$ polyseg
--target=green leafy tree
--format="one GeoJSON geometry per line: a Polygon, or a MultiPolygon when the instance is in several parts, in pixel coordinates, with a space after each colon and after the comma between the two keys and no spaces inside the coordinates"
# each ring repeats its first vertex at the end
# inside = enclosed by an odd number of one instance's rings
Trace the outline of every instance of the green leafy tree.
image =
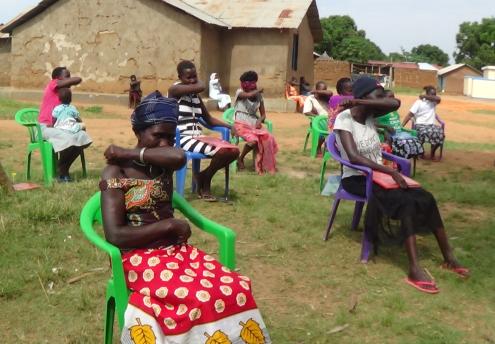
{"type": "Polygon", "coordinates": [[[332,57],[336,59],[344,59],[355,62],[365,62],[370,59],[383,59],[385,56],[379,47],[368,39],[364,30],[359,30],[351,17],[346,15],[342,16],[336,15],[321,19],[321,23],[323,31],[323,39],[321,43],[315,45],[315,50],[319,53],[327,52],[332,57]]]}
{"type": "Polygon", "coordinates": [[[369,60],[382,60],[386,57],[379,47],[374,43],[368,39],[360,36],[347,37],[349,38],[344,39],[338,47],[338,51],[333,57],[340,60],[344,60],[357,63],[365,63],[369,60]]]}
{"type": "Polygon", "coordinates": [[[443,66],[447,64],[449,59],[448,55],[438,47],[434,45],[427,44],[423,44],[416,47],[412,48],[411,53],[410,60],[414,62],[424,62],[441,65],[443,66]]]}
{"type": "Polygon", "coordinates": [[[467,63],[478,69],[486,65],[491,65],[495,64],[495,17],[483,18],[481,22],[465,22],[460,25],[459,30],[456,36],[457,48],[454,57],[456,63],[467,63]]]}
{"type": "Polygon", "coordinates": [[[403,62],[407,60],[406,55],[405,57],[403,53],[394,52],[392,52],[388,54],[388,61],[395,62],[403,62]]]}

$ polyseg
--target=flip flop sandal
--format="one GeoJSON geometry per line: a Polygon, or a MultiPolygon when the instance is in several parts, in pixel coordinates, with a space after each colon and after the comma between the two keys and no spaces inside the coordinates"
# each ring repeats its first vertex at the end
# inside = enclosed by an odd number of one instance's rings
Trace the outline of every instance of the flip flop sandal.
{"type": "Polygon", "coordinates": [[[423,292],[430,294],[434,294],[439,293],[440,290],[438,288],[435,283],[436,282],[430,281],[419,281],[413,280],[408,277],[407,276],[404,280],[406,283],[423,292]]]}
{"type": "Polygon", "coordinates": [[[218,202],[218,199],[212,195],[202,195],[198,197],[207,202],[218,202]]]}
{"type": "Polygon", "coordinates": [[[459,277],[464,278],[468,278],[470,275],[470,271],[468,268],[460,267],[455,267],[457,268],[452,267],[445,263],[440,266],[443,269],[456,273],[459,277]]]}

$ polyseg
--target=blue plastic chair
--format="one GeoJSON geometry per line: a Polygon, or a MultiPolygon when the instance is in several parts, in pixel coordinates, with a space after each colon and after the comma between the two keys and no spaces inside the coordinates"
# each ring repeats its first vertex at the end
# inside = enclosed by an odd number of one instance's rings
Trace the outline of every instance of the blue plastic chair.
{"type": "MultiPolygon", "coordinates": [[[[176,179],[175,188],[176,192],[183,196],[185,188],[185,183],[187,174],[188,162],[192,160],[192,168],[193,176],[200,172],[201,159],[210,159],[211,157],[205,155],[200,153],[194,153],[185,151],[186,157],[186,163],[180,170],[176,171],[176,179]]],[[[220,132],[223,140],[229,142],[230,138],[230,131],[227,127],[213,126],[209,126],[202,120],[200,120],[201,125],[213,131],[220,132]]],[[[225,184],[224,199],[228,201],[229,189],[229,165],[225,169],[225,184]]],[[[176,134],[175,147],[180,148],[180,133],[177,127],[176,134]]],[[[192,193],[196,192],[197,186],[193,177],[192,180],[192,193]]]]}
{"type": "MultiPolygon", "coordinates": [[[[366,190],[365,197],[361,197],[347,192],[343,189],[341,182],[336,193],[329,218],[325,234],[323,239],[327,241],[330,234],[340,201],[343,200],[355,201],[355,205],[351,229],[355,230],[359,224],[364,205],[370,198],[372,194],[372,175],[373,171],[368,167],[353,164],[342,158],[340,153],[336,145],[336,140],[335,133],[331,133],[328,137],[326,143],[327,149],[331,156],[341,164],[363,172],[366,177],[366,190]]],[[[393,161],[399,166],[401,173],[407,176],[410,176],[410,164],[408,160],[386,152],[382,152],[382,157],[387,160],[393,161]]],[[[373,241],[366,229],[363,234],[361,253],[361,262],[368,262],[370,253],[373,248],[373,241]]]]}

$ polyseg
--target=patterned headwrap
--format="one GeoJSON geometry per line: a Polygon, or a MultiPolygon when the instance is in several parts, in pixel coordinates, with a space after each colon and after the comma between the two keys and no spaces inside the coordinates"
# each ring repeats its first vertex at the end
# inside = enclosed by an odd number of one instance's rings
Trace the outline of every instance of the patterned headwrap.
{"type": "Polygon", "coordinates": [[[178,121],[178,104],[176,99],[163,97],[159,91],[155,91],[144,98],[131,115],[131,123],[134,131],[140,131],[154,125],[167,122],[177,125],[178,121]]]}

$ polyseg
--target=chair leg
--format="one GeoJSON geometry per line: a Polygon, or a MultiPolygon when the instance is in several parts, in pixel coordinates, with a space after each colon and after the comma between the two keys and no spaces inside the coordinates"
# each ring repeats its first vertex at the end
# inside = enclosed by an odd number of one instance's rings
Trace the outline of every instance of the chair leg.
{"type": "Polygon", "coordinates": [[[352,222],[351,226],[351,230],[356,230],[359,224],[361,218],[362,212],[364,206],[364,202],[356,202],[355,205],[354,213],[352,222]]]}
{"type": "Polygon", "coordinates": [[[444,144],[441,144],[440,147],[440,154],[439,159],[441,160],[443,156],[443,148],[444,144]]]}
{"type": "Polygon", "coordinates": [[[305,140],[303,148],[303,152],[305,152],[307,148],[307,144],[309,139],[309,137],[311,133],[310,129],[308,129],[307,134],[305,138],[305,140]]]}
{"type": "Polygon", "coordinates": [[[320,179],[319,188],[320,194],[323,189],[325,181],[325,176],[327,165],[327,163],[329,159],[329,153],[327,152],[326,151],[324,155],[320,172],[320,179]]]}
{"type": "Polygon", "coordinates": [[[416,172],[416,166],[417,160],[417,156],[414,156],[413,159],[413,168],[412,177],[414,177],[416,172]]]}
{"type": "Polygon", "coordinates": [[[46,186],[50,186],[53,184],[53,180],[56,174],[56,157],[52,145],[48,142],[44,142],[40,149],[43,169],[44,181],[46,186]]]}
{"type": "Polygon", "coordinates": [[[32,152],[30,151],[27,156],[26,163],[26,179],[29,180],[31,179],[31,162],[32,152]]]}
{"type": "Polygon", "coordinates": [[[192,191],[193,193],[197,192],[197,186],[194,177],[196,174],[200,172],[200,169],[201,159],[192,159],[192,177],[191,175],[192,181],[192,191]]]}
{"type": "Polygon", "coordinates": [[[113,297],[111,297],[107,300],[105,314],[105,318],[104,339],[105,337],[104,343],[107,344],[112,344],[113,340],[113,330],[115,314],[115,301],[113,297]]]}
{"type": "Polygon", "coordinates": [[[361,255],[360,259],[362,263],[367,263],[369,260],[370,252],[372,251],[373,247],[372,239],[370,238],[369,237],[369,233],[365,230],[363,234],[362,242],[361,255]]]}
{"type": "Polygon", "coordinates": [[[312,158],[316,158],[317,154],[319,139],[319,135],[314,133],[312,133],[311,142],[311,150],[310,155],[312,158]]]}
{"type": "Polygon", "coordinates": [[[323,239],[326,241],[327,241],[330,234],[331,230],[336,214],[340,202],[340,198],[336,198],[333,203],[333,204],[331,212],[327,226],[325,234],[323,239]]]}
{"type": "Polygon", "coordinates": [[[225,169],[225,184],[224,197],[225,201],[228,201],[229,193],[229,177],[230,172],[229,170],[229,166],[226,166],[225,169]]]}
{"type": "Polygon", "coordinates": [[[85,159],[84,150],[81,150],[80,156],[82,167],[82,175],[85,179],[87,177],[86,164],[85,159]]]}
{"type": "Polygon", "coordinates": [[[175,188],[178,194],[182,196],[184,196],[185,183],[187,171],[187,161],[182,168],[176,171],[176,177],[175,184],[176,184],[175,188]]]}

